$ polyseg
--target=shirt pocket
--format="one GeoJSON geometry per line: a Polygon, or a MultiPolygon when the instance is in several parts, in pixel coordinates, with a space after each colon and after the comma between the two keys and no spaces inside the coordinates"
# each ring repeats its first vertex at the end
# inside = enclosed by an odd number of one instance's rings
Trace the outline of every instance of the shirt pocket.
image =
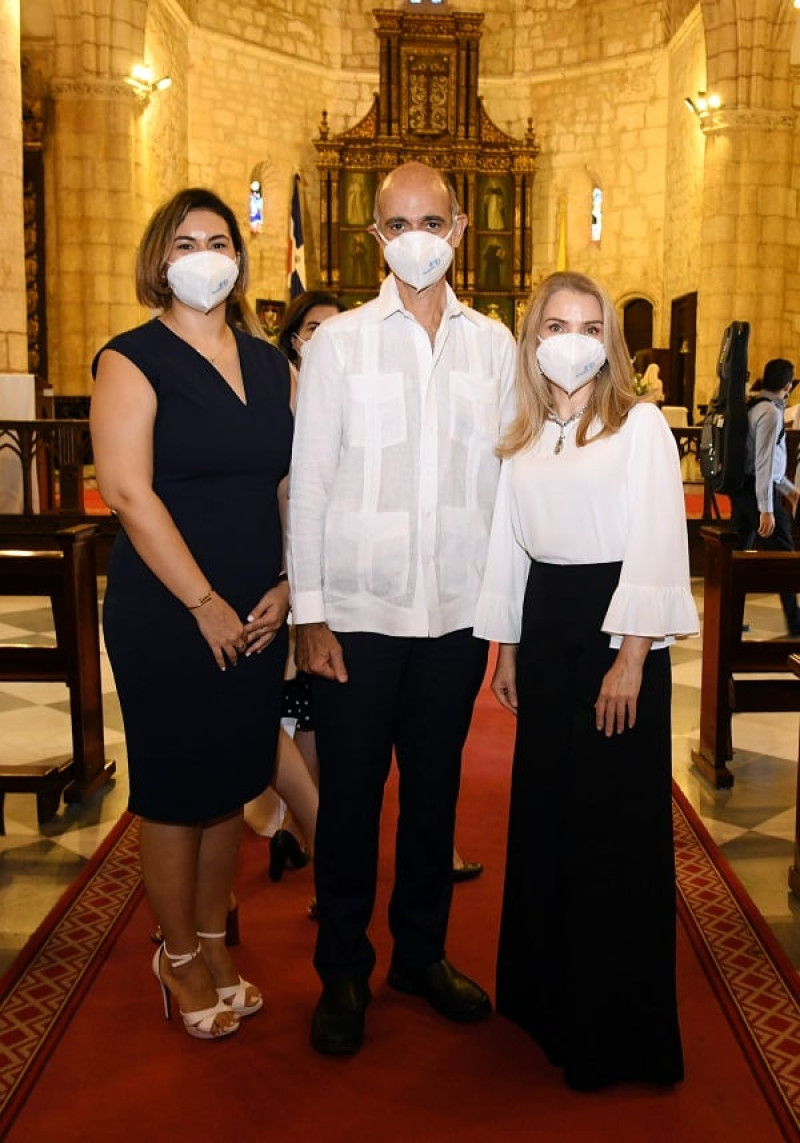
{"type": "Polygon", "coordinates": [[[495,444],[499,438],[499,403],[498,384],[495,378],[480,378],[471,373],[455,371],[450,372],[450,394],[449,419],[450,437],[465,444],[479,442],[495,444]]]}
{"type": "Polygon", "coordinates": [[[351,374],[346,381],[346,403],[344,415],[344,438],[346,446],[376,449],[381,449],[404,442],[407,434],[404,377],[403,373],[382,373],[378,374],[351,374]]]}
{"type": "Polygon", "coordinates": [[[410,586],[410,553],[409,516],[407,512],[352,512],[330,509],[327,514],[325,528],[323,586],[326,596],[345,597],[357,594],[368,594],[386,600],[400,600],[406,597],[410,586]]]}
{"type": "Polygon", "coordinates": [[[440,543],[437,559],[439,570],[440,597],[444,602],[456,599],[476,598],[485,567],[491,521],[491,510],[443,507],[440,511],[440,543]]]}

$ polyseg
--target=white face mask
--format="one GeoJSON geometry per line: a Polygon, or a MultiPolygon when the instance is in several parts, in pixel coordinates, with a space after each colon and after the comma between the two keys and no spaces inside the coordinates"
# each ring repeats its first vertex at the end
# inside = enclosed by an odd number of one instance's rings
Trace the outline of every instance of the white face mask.
{"type": "Polygon", "coordinates": [[[569,394],[575,391],[596,376],[606,360],[606,351],[604,345],[595,338],[583,334],[565,333],[541,339],[536,351],[536,355],[539,366],[547,379],[569,394]]]}
{"type": "Polygon", "coordinates": [[[294,334],[294,350],[299,360],[302,360],[303,355],[306,344],[308,343],[306,339],[301,338],[299,334],[294,334]]]}
{"type": "Polygon", "coordinates": [[[446,273],[452,261],[453,255],[453,248],[447,240],[452,233],[452,229],[445,238],[426,231],[406,231],[388,241],[377,231],[385,243],[384,256],[390,268],[399,279],[419,292],[440,280],[446,273]]]}
{"type": "Polygon", "coordinates": [[[192,252],[167,265],[167,281],[175,296],[188,307],[206,313],[226,300],[236,282],[239,272],[238,263],[218,251],[207,250],[192,252]]]}

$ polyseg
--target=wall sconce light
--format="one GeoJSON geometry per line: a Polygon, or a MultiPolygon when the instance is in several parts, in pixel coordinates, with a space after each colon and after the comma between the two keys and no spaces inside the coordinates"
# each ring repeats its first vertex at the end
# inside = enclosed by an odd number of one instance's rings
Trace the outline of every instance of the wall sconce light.
{"type": "Polygon", "coordinates": [[[712,112],[720,109],[722,105],[722,100],[719,94],[702,91],[697,93],[694,99],[687,97],[684,100],[686,107],[699,118],[703,119],[712,112]]]}
{"type": "Polygon", "coordinates": [[[129,75],[125,77],[125,81],[133,90],[140,100],[147,100],[155,91],[162,91],[171,86],[172,80],[170,76],[164,76],[157,80],[155,79],[153,69],[146,65],[138,64],[133,66],[129,75]]]}

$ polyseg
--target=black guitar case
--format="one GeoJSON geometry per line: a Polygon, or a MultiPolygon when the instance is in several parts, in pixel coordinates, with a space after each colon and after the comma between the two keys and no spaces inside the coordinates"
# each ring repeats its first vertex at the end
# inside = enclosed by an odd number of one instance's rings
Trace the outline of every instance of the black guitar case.
{"type": "Polygon", "coordinates": [[[703,422],[700,446],[700,464],[703,477],[709,481],[714,492],[728,495],[741,489],[744,478],[745,450],[748,424],[746,388],[747,384],[747,357],[750,323],[734,321],[726,328],[722,338],[717,367],[718,387],[709,405],[703,422]]]}

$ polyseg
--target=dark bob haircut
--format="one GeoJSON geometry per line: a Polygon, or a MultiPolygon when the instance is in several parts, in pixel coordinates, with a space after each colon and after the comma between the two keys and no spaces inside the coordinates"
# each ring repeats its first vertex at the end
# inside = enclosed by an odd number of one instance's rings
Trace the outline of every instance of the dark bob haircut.
{"type": "Polygon", "coordinates": [[[334,307],[341,313],[347,308],[343,302],[332,293],[320,290],[310,290],[302,293],[292,300],[286,310],[278,332],[278,346],[296,368],[299,363],[299,357],[292,343],[293,336],[298,332],[310,310],[317,306],[325,306],[334,307]]]}

